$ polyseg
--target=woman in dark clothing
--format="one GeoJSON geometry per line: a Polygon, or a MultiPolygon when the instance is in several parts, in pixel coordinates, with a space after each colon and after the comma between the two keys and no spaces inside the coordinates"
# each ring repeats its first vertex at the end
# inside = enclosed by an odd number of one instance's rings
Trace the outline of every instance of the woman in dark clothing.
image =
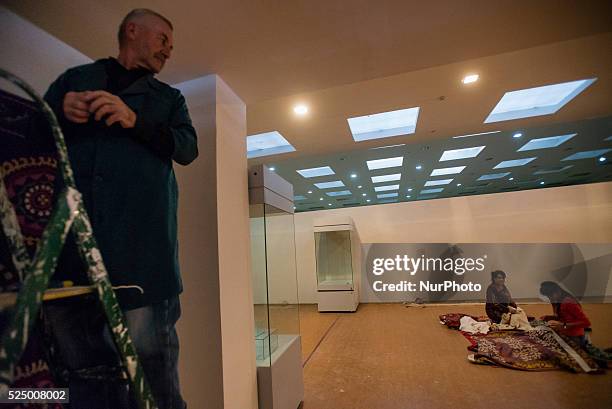
{"type": "Polygon", "coordinates": [[[559,333],[568,336],[582,346],[586,345],[585,329],[591,326],[590,322],[577,299],[554,282],[550,281],[541,282],[540,293],[545,296],[548,297],[552,305],[554,315],[543,317],[547,322],[548,326],[552,328],[559,333]]]}
{"type": "Polygon", "coordinates": [[[486,294],[486,313],[493,323],[500,323],[503,314],[509,312],[513,313],[516,312],[517,305],[513,300],[511,294],[505,285],[506,273],[500,270],[491,272],[491,277],[492,283],[488,286],[486,294]]]}

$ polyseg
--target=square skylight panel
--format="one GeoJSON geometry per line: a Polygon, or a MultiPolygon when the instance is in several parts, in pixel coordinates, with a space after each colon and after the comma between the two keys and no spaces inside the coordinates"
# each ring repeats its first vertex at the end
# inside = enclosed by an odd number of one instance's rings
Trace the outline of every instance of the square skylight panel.
{"type": "Polygon", "coordinates": [[[477,180],[480,181],[492,180],[496,179],[500,179],[510,175],[511,172],[503,172],[505,173],[488,174],[480,176],[477,180]]]}
{"type": "Polygon", "coordinates": [[[425,187],[432,186],[437,186],[446,185],[452,182],[454,180],[452,179],[443,179],[439,180],[427,181],[424,185],[425,187]]]}
{"type": "Polygon", "coordinates": [[[539,170],[533,173],[533,175],[539,175],[557,173],[564,171],[573,167],[573,165],[566,165],[566,166],[554,168],[546,169],[539,170]]]}
{"type": "Polygon", "coordinates": [[[418,200],[422,200],[433,199],[438,197],[438,195],[433,194],[431,195],[426,195],[418,196],[417,198],[418,200]]]}
{"type": "Polygon", "coordinates": [[[315,177],[331,175],[335,174],[335,172],[329,166],[326,166],[322,167],[310,168],[306,169],[296,170],[297,173],[306,178],[310,178],[315,177]]]}
{"type": "Polygon", "coordinates": [[[419,111],[419,107],[398,110],[356,117],[347,119],[353,138],[356,142],[402,135],[411,134],[415,132],[419,111]]]}
{"type": "Polygon", "coordinates": [[[398,190],[399,188],[399,184],[396,184],[394,185],[378,186],[373,189],[377,192],[383,191],[398,190]]]}
{"type": "Polygon", "coordinates": [[[552,114],[556,112],[594,82],[597,78],[580,80],[507,92],[496,105],[484,122],[489,123],[531,117],[552,114]]]}
{"type": "Polygon", "coordinates": [[[399,181],[401,178],[401,174],[397,173],[399,174],[391,174],[371,177],[372,181],[372,183],[381,183],[386,182],[399,181]]]}
{"type": "Polygon", "coordinates": [[[403,156],[398,156],[400,157],[384,158],[385,159],[370,160],[366,162],[369,170],[373,170],[394,167],[398,167],[402,166],[403,162],[403,156]]]}
{"type": "Polygon", "coordinates": [[[462,173],[461,172],[467,167],[465,166],[457,166],[459,167],[455,167],[441,168],[435,169],[431,172],[430,176],[439,176],[462,173]]]}
{"type": "Polygon", "coordinates": [[[398,193],[387,193],[383,194],[378,194],[377,197],[379,199],[390,198],[399,196],[398,195],[398,193]]]}
{"type": "Polygon", "coordinates": [[[247,136],[247,158],[253,158],[291,152],[295,151],[295,148],[277,131],[276,131],[247,136]]]}
{"type": "Polygon", "coordinates": [[[479,147],[464,148],[460,149],[450,150],[444,151],[439,161],[443,161],[463,159],[472,158],[478,156],[485,146],[477,146],[479,147]]]}
{"type": "Polygon", "coordinates": [[[419,194],[421,195],[426,194],[440,193],[441,192],[445,189],[443,188],[434,188],[430,189],[427,189],[421,190],[419,194]]]}
{"type": "Polygon", "coordinates": [[[576,160],[594,158],[601,155],[605,154],[610,151],[612,151],[612,149],[599,149],[601,150],[586,151],[578,152],[567,157],[561,160],[564,160],[562,161],[571,160],[576,160]]]}
{"type": "Polygon", "coordinates": [[[513,160],[503,161],[498,164],[493,168],[495,169],[500,169],[505,168],[522,166],[527,164],[531,162],[537,158],[535,157],[531,157],[533,158],[526,158],[513,160]]]}
{"type": "Polygon", "coordinates": [[[524,151],[540,149],[551,148],[557,147],[572,138],[577,134],[575,133],[571,134],[549,137],[533,139],[528,142],[517,150],[520,151],[524,151]]]}
{"type": "Polygon", "coordinates": [[[343,182],[341,181],[332,181],[330,182],[326,182],[314,183],[315,186],[320,189],[326,189],[330,188],[343,187],[345,186],[343,182]]]}
{"type": "Polygon", "coordinates": [[[345,191],[338,191],[330,192],[326,192],[326,195],[333,197],[340,196],[344,196],[351,195],[351,191],[347,190],[343,190],[345,191]]]}

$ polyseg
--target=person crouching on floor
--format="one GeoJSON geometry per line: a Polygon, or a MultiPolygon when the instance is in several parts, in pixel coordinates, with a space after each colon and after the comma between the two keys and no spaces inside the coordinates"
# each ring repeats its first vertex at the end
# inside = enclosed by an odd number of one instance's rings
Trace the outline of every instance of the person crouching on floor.
{"type": "Polygon", "coordinates": [[[586,315],[577,299],[554,282],[550,281],[541,282],[540,293],[549,299],[553,308],[553,316],[548,316],[541,318],[547,321],[547,325],[560,334],[567,336],[583,347],[586,345],[585,329],[591,326],[590,321],[586,315]]]}

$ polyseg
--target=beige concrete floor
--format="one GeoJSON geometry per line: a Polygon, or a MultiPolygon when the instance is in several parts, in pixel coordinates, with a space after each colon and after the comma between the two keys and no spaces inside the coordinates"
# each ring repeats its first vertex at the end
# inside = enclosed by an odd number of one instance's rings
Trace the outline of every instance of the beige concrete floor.
{"type": "MultiPolygon", "coordinates": [[[[344,409],[471,408],[521,409],[534,408],[582,408],[595,409],[612,407],[612,369],[605,375],[575,374],[563,371],[528,372],[496,367],[470,364],[466,359],[468,342],[462,335],[439,324],[438,315],[448,312],[463,312],[476,315],[484,315],[484,306],[430,306],[423,308],[407,308],[400,304],[362,304],[356,313],[317,313],[314,305],[300,305],[301,329],[303,344],[305,395],[303,409],[344,409]]],[[[612,347],[612,304],[601,305],[588,304],[583,307],[593,323],[593,342],[598,346],[612,347]]],[[[540,316],[551,312],[550,305],[524,305],[528,315],[540,316]]]]}

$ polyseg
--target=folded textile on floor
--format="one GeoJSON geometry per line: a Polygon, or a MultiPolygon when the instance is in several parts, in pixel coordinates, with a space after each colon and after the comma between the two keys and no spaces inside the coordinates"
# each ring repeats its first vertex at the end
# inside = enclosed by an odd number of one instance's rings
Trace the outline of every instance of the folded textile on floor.
{"type": "Polygon", "coordinates": [[[574,372],[597,373],[601,371],[595,361],[588,355],[586,351],[568,338],[559,335],[547,327],[538,327],[533,330],[521,332],[508,332],[504,331],[492,332],[478,338],[477,352],[474,356],[473,362],[493,364],[515,369],[530,371],[538,371],[562,369],[568,369],[574,372]]]}
{"type": "Polygon", "coordinates": [[[487,334],[490,329],[490,322],[486,321],[487,322],[479,322],[469,316],[463,316],[460,320],[460,325],[459,330],[465,332],[472,334],[487,334]]]}
{"type": "Polygon", "coordinates": [[[460,321],[462,317],[468,316],[476,321],[483,322],[488,321],[488,317],[481,317],[473,316],[468,314],[460,313],[448,313],[446,314],[439,315],[439,320],[441,324],[446,326],[452,329],[458,329],[461,325],[460,321]]]}

